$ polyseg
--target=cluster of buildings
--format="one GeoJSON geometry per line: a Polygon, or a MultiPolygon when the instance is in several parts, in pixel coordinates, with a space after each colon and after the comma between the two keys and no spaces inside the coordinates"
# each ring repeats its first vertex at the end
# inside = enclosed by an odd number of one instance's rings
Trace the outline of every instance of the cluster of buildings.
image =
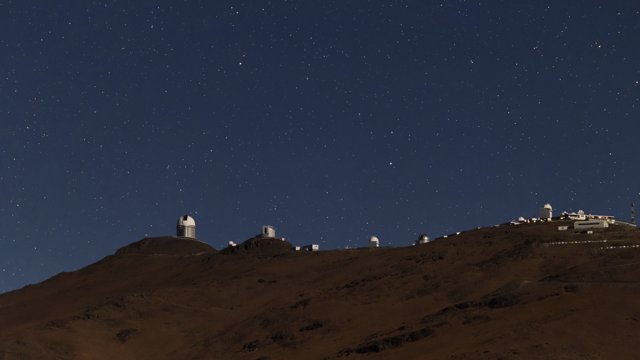
{"type": "MultiPolygon", "coordinates": [[[[539,217],[528,218],[520,217],[516,220],[512,221],[507,224],[514,225],[528,223],[561,221],[565,221],[562,225],[558,226],[558,231],[564,231],[572,228],[576,230],[585,230],[599,228],[607,228],[610,224],[614,224],[616,221],[614,217],[609,215],[599,215],[587,214],[582,210],[575,212],[563,212],[558,216],[554,216],[553,211],[553,207],[547,203],[541,208],[539,217]],[[566,224],[567,219],[574,222],[570,225],[566,224]]],[[[177,229],[177,236],[181,238],[196,239],[196,226],[195,221],[190,215],[185,215],[178,218],[177,229]]],[[[276,238],[276,231],[274,227],[270,225],[262,226],[261,233],[256,237],[277,239],[285,241],[285,238],[276,238]]],[[[292,250],[299,251],[306,251],[315,252],[320,250],[320,245],[315,243],[302,246],[294,246],[292,250]]],[[[375,235],[370,237],[368,247],[372,249],[380,247],[380,239],[375,235]]],[[[414,245],[421,245],[432,241],[427,234],[421,234],[417,240],[415,240],[414,245]]],[[[227,246],[234,247],[238,245],[233,241],[229,241],[227,246]]],[[[459,232],[451,235],[461,234],[459,232]]]]}
{"type": "MultiPolygon", "coordinates": [[[[196,240],[196,224],[194,218],[188,215],[183,215],[178,220],[176,227],[176,237],[196,240]]],[[[262,227],[261,232],[257,237],[278,239],[285,242],[285,238],[276,238],[276,231],[274,227],[270,225],[266,225],[262,227]]],[[[303,246],[295,246],[293,250],[300,251],[311,251],[315,252],[320,250],[319,244],[311,244],[303,246]]],[[[228,241],[228,247],[236,247],[238,244],[233,241],[228,241]]]]}
{"type": "MultiPolygon", "coordinates": [[[[554,217],[553,214],[553,207],[547,203],[541,208],[539,217],[526,219],[523,217],[518,218],[518,220],[513,221],[509,224],[516,225],[524,223],[547,222],[563,220],[569,220],[573,221],[573,229],[580,230],[598,228],[607,228],[610,224],[614,224],[616,221],[614,216],[606,215],[600,215],[586,214],[582,209],[577,212],[562,212],[560,216],[554,217]]],[[[558,227],[559,231],[569,230],[569,225],[562,225],[558,227]]]]}
{"type": "MultiPolygon", "coordinates": [[[[194,218],[188,215],[183,215],[178,220],[176,228],[177,237],[196,240],[196,224],[194,218]]],[[[262,227],[261,232],[257,237],[266,238],[273,238],[285,241],[285,238],[280,238],[276,237],[276,231],[274,227],[270,225],[266,225],[262,227]]],[[[320,245],[316,243],[312,243],[304,246],[294,246],[292,250],[299,251],[306,251],[315,252],[320,250],[320,245]]],[[[380,240],[376,235],[370,237],[369,242],[369,248],[376,248],[380,247],[380,240]]],[[[414,244],[415,245],[425,244],[431,240],[427,234],[421,234],[414,244]]],[[[233,241],[228,241],[228,247],[235,247],[239,245],[233,241]]]]}

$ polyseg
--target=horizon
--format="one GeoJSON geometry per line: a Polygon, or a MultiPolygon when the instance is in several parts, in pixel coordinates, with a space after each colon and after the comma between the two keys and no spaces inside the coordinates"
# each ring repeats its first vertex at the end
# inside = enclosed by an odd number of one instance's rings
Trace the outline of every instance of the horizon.
{"type": "MultiPolygon", "coordinates": [[[[443,233],[433,236],[429,233],[422,233],[412,240],[405,243],[397,241],[385,244],[384,239],[380,239],[380,248],[397,248],[417,246],[414,242],[423,234],[428,234],[430,241],[447,239],[454,235],[456,235],[482,229],[506,225],[520,225],[509,223],[516,220],[522,216],[518,215],[504,222],[500,222],[490,225],[480,225],[475,227],[455,230],[447,233],[443,233]]],[[[111,252],[100,256],[96,259],[90,262],[73,269],[64,269],[54,274],[45,275],[46,277],[31,283],[23,284],[16,288],[10,289],[0,289],[0,294],[20,289],[26,286],[34,285],[46,280],[60,273],[76,271],[93,264],[108,256],[113,255],[119,249],[146,238],[151,238],[172,237],[178,239],[182,238],[175,233],[171,235],[167,234],[156,234],[154,235],[146,234],[141,238],[135,239],[125,243],[111,252]]],[[[325,248],[321,246],[319,251],[349,250],[369,248],[368,237],[377,235],[371,233],[371,235],[362,237],[362,242],[353,244],[349,243],[343,246],[325,248]]],[[[227,247],[228,243],[216,247],[212,242],[201,238],[197,237],[193,239],[206,244],[219,251],[227,247]]],[[[294,246],[304,246],[312,243],[297,242],[288,238],[279,236],[278,229],[275,227],[277,238],[288,241],[294,246]]],[[[249,235],[235,244],[238,245],[261,234],[259,233],[253,235],[249,235]]],[[[528,220],[540,217],[538,216],[523,216],[528,220]]],[[[198,224],[198,220],[194,219],[196,222],[196,234],[200,231],[198,224]]],[[[570,213],[575,210],[564,210],[560,213],[570,213]]],[[[584,213],[588,215],[605,215],[587,212],[584,213]]],[[[614,217],[616,222],[622,222],[626,224],[631,224],[624,221],[621,221],[614,217]]],[[[570,220],[553,220],[556,221],[572,221],[570,220]]],[[[552,210],[556,215],[556,209],[552,210]]],[[[543,221],[540,223],[546,223],[549,221],[543,221]]],[[[582,211],[580,209],[574,211],[582,211]]],[[[638,225],[632,224],[636,227],[638,225]]]]}

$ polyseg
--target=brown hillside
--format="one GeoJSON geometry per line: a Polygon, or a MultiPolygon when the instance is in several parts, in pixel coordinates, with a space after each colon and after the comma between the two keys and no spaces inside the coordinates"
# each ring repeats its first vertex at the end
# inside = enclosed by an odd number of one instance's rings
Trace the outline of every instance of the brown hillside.
{"type": "Polygon", "coordinates": [[[329,251],[317,253],[279,251],[275,256],[258,256],[246,251],[236,254],[176,250],[174,254],[131,251],[136,245],[78,271],[58,275],[42,283],[0,295],[0,359],[383,359],[636,359],[640,349],[635,338],[640,331],[640,249],[628,246],[640,245],[640,234],[635,228],[616,226],[590,234],[556,230],[560,222],[483,228],[415,247],[329,251]]]}
{"type": "Polygon", "coordinates": [[[135,254],[154,255],[196,255],[216,252],[210,245],[194,239],[177,237],[168,237],[149,237],[133,243],[120,249],[116,253],[116,255],[135,254]]]}

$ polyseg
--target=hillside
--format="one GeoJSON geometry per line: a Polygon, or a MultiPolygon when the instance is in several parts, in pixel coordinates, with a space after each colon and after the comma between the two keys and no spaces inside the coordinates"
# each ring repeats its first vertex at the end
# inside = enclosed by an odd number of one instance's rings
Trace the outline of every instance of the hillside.
{"type": "Polygon", "coordinates": [[[450,359],[635,359],[640,348],[635,338],[640,331],[640,248],[640,231],[620,224],[589,234],[571,231],[557,231],[558,222],[482,228],[414,247],[302,252],[264,251],[264,246],[253,242],[237,251],[218,252],[195,240],[143,239],[79,271],[59,274],[44,282],[0,295],[0,359],[450,359]]]}

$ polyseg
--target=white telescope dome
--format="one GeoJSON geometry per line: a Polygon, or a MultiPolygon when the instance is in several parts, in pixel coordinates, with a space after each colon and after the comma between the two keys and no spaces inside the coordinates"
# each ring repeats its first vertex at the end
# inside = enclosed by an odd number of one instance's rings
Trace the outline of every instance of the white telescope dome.
{"type": "Polygon", "coordinates": [[[187,215],[182,215],[178,220],[176,227],[178,237],[182,237],[196,239],[196,226],[195,221],[192,217],[187,215]]]}
{"type": "Polygon", "coordinates": [[[195,220],[190,216],[186,215],[179,217],[178,224],[180,226],[195,226],[195,220]]]}
{"type": "Polygon", "coordinates": [[[431,240],[427,234],[421,234],[417,240],[415,242],[416,245],[425,244],[431,240]]]}
{"type": "Polygon", "coordinates": [[[380,242],[378,237],[376,236],[371,236],[369,241],[369,245],[371,248],[375,248],[379,247],[380,242]]]}

